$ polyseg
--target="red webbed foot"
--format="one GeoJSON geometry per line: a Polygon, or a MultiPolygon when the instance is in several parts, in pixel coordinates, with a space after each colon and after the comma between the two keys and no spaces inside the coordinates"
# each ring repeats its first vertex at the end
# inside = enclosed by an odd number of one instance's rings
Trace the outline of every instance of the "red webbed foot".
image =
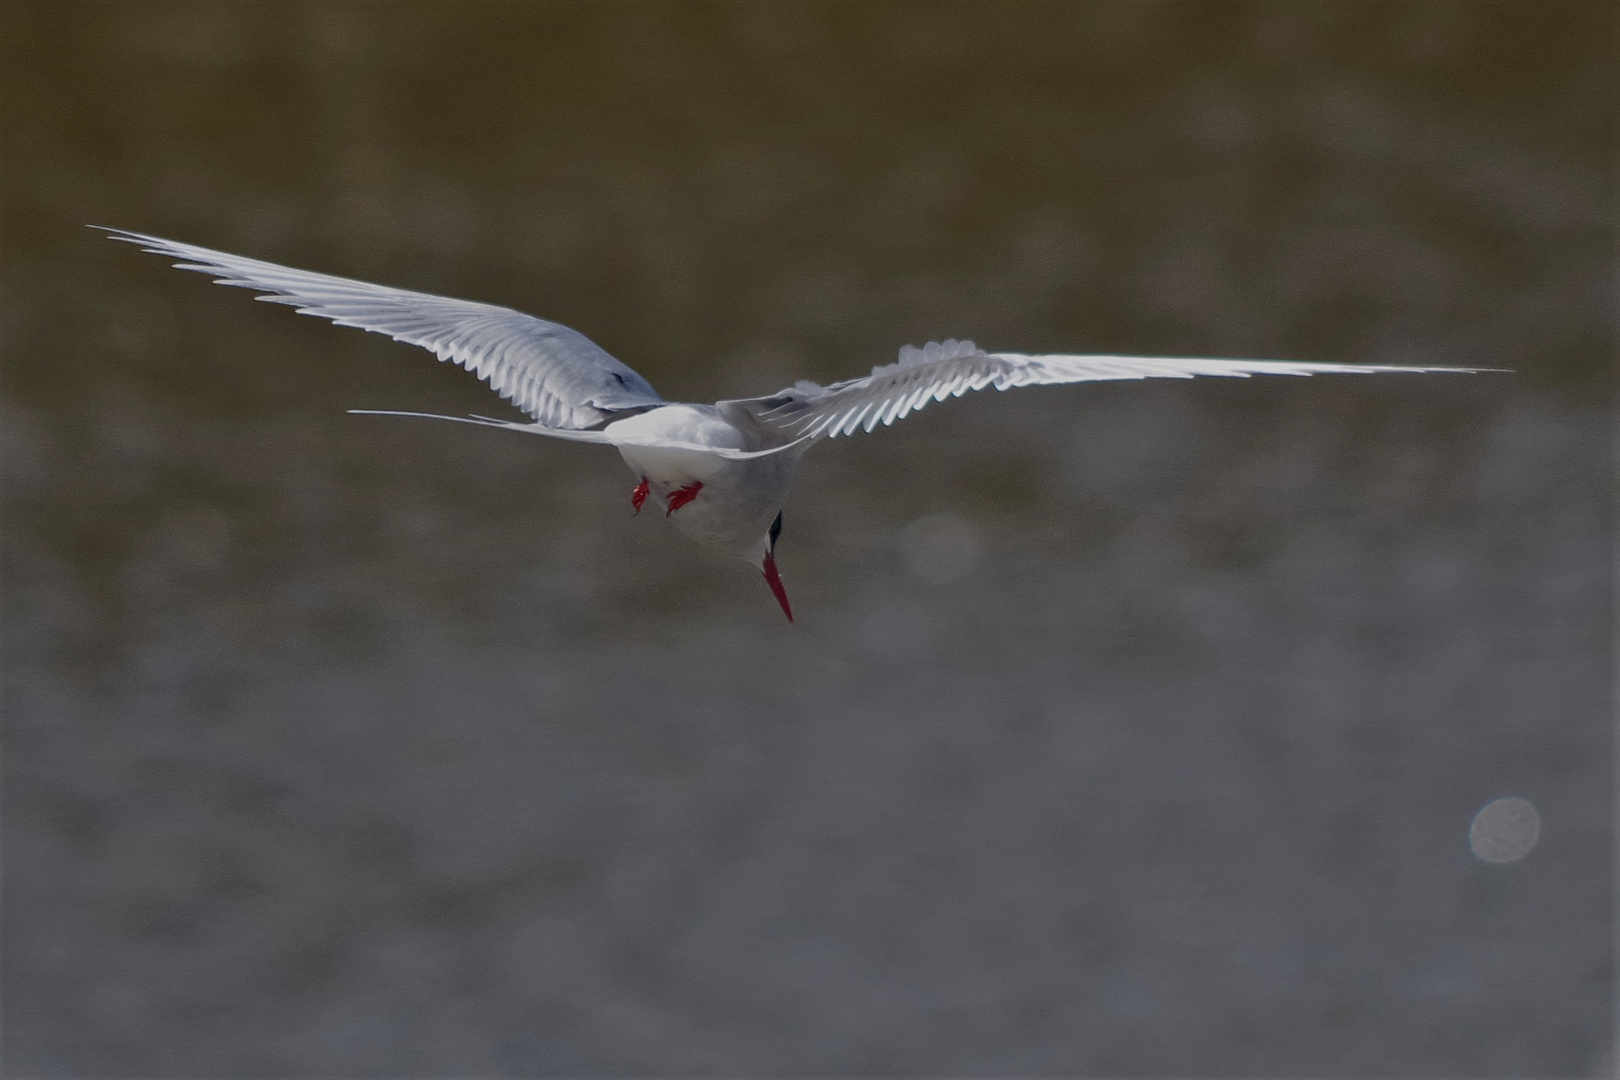
{"type": "Polygon", "coordinates": [[[667,503],[666,517],[691,502],[698,494],[704,486],[702,482],[694,482],[683,487],[671,491],[667,503]]]}
{"type": "Polygon", "coordinates": [[[631,500],[634,514],[639,513],[649,493],[649,481],[644,475],[633,491],[631,500]]]}

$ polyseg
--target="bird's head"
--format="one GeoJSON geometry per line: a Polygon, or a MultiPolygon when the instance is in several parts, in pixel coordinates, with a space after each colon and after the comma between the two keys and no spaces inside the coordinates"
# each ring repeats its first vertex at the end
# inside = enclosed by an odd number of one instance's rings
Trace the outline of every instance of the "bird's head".
{"type": "Polygon", "coordinates": [[[782,513],[778,512],[764,537],[758,553],[749,559],[762,573],[790,623],[794,620],[790,604],[776,567],[774,559],[774,549],[782,528],[782,513]]]}

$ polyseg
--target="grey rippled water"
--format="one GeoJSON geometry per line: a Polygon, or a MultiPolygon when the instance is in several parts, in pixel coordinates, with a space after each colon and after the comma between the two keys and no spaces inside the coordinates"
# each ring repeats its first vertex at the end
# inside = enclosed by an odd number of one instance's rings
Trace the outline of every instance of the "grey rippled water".
{"type": "Polygon", "coordinates": [[[14,1076],[446,1075],[1599,1076],[1613,1032],[1611,652],[1615,39],[1607,5],[1579,3],[209,4],[9,3],[4,16],[4,356],[4,1068],[14,1076]],[[957,335],[997,348],[1501,366],[1514,375],[1154,383],[979,395],[811,454],[778,552],[800,622],[787,626],[757,575],[628,510],[630,476],[610,452],[472,429],[345,416],[354,407],[486,412],[500,408],[473,380],[416,350],[256,304],[91,233],[94,221],[336,273],[511,305],[579,328],[677,398],[704,400],[862,373],[906,344],[957,335]]]}

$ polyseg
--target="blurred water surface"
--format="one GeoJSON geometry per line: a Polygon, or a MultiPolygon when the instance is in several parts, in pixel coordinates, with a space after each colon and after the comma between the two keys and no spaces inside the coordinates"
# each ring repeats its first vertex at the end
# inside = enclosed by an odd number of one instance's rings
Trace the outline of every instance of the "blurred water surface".
{"type": "Polygon", "coordinates": [[[1597,1075],[1612,1033],[1610,640],[1614,19],[1605,4],[215,4],[7,4],[4,33],[5,887],[4,1050],[11,1075],[1597,1075]],[[789,510],[779,558],[801,622],[786,626],[759,577],[628,511],[631,477],[610,452],[446,425],[344,416],[347,407],[487,412],[501,407],[473,380],[413,349],[260,305],[84,230],[87,221],[132,228],[310,268],[515,306],[581,329],[677,399],[710,400],[861,373],[908,343],[961,335],[995,348],[1490,365],[1516,374],[1106,385],[969,398],[813,453],[789,510]],[[1499,797],[1528,802],[1534,849],[1497,864],[1470,853],[1474,815],[1499,797]]]}

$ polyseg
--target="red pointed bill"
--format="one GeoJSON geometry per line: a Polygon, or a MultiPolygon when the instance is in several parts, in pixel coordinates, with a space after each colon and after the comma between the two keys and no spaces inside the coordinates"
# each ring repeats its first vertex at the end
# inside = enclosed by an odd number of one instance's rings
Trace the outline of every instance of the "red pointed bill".
{"type": "Polygon", "coordinates": [[[772,555],[768,554],[764,557],[763,566],[763,574],[789,622],[793,622],[793,616],[789,601],[772,555]]]}

